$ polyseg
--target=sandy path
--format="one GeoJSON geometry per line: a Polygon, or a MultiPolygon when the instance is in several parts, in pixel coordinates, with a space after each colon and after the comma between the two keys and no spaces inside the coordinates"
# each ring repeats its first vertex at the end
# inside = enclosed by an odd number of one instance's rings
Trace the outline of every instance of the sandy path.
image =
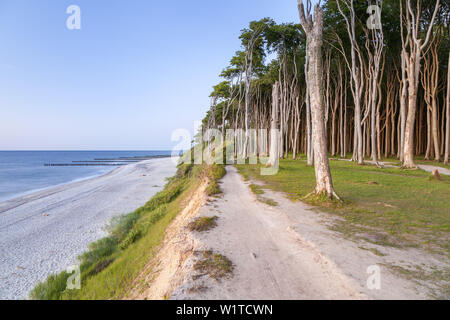
{"type": "Polygon", "coordinates": [[[357,283],[342,273],[335,264],[320,252],[314,244],[301,237],[295,230],[289,218],[280,210],[263,204],[257,201],[234,167],[228,167],[222,186],[224,197],[218,200],[212,205],[202,208],[200,214],[210,216],[215,215],[219,216],[218,227],[206,234],[197,234],[198,240],[197,250],[211,249],[228,257],[235,266],[233,277],[217,282],[205,277],[193,281],[192,273],[186,275],[185,282],[173,292],[172,299],[335,299],[365,299],[365,295],[360,293],[360,289],[357,283]]]}
{"type": "Polygon", "coordinates": [[[423,170],[428,172],[432,172],[433,173],[436,169],[442,175],[450,175],[450,169],[445,168],[436,166],[428,165],[418,165],[419,168],[423,170]]]}
{"type": "Polygon", "coordinates": [[[355,242],[343,239],[341,235],[326,227],[334,219],[302,203],[287,200],[282,193],[267,191],[264,196],[276,201],[279,206],[271,207],[258,201],[234,167],[228,167],[226,176],[222,181],[223,197],[207,204],[200,209],[199,216],[218,216],[218,227],[206,233],[190,233],[189,259],[183,260],[177,273],[172,273],[179,283],[180,277],[184,277],[182,284],[168,292],[171,299],[368,299],[429,299],[429,288],[393,274],[386,266],[392,263],[407,266],[413,264],[442,268],[449,268],[448,264],[435,257],[415,249],[402,250],[393,248],[387,248],[364,242],[355,242]],[[192,252],[209,249],[224,255],[233,262],[235,269],[231,277],[217,281],[205,276],[195,279],[196,273],[192,267],[197,258],[192,252]],[[375,289],[367,287],[368,274],[367,269],[371,266],[379,266],[381,273],[381,287],[375,289]],[[376,249],[385,255],[375,254],[368,249],[376,249]]]}
{"type": "Polygon", "coordinates": [[[170,158],[145,161],[121,167],[103,176],[57,187],[0,203],[0,299],[16,299],[25,298],[36,283],[45,279],[49,274],[58,272],[75,263],[77,256],[87,249],[88,244],[106,235],[104,228],[112,217],[133,211],[147,202],[154,194],[162,189],[166,182],[165,178],[175,174],[175,166],[170,158]]]}
{"type": "MultiPolygon", "coordinates": [[[[433,173],[436,169],[442,175],[450,175],[450,169],[445,168],[437,166],[429,165],[422,165],[420,164],[416,166],[421,170],[433,173]]],[[[381,165],[387,168],[400,168],[399,166],[395,165],[394,165],[390,162],[379,162],[381,165]]],[[[346,161],[350,162],[353,160],[345,159],[332,159],[330,160],[346,161]]],[[[366,160],[365,162],[370,164],[375,165],[374,161],[366,160]]]]}
{"type": "Polygon", "coordinates": [[[261,299],[266,300],[289,299],[365,299],[365,295],[361,294],[357,283],[347,277],[311,243],[300,236],[286,215],[278,209],[267,206],[257,201],[234,167],[228,167],[222,186],[224,197],[216,202],[212,208],[206,207],[205,215],[218,215],[220,225],[208,234],[200,236],[205,249],[210,248],[228,257],[235,266],[233,278],[219,283],[204,277],[195,281],[190,278],[173,293],[172,299],[261,299]],[[195,287],[208,288],[207,290],[193,293],[195,287]]]}

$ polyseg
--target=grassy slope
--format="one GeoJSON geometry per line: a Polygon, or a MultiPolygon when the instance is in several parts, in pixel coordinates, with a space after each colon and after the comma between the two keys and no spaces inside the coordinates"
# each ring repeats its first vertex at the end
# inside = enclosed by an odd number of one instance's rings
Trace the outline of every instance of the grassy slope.
{"type": "MultiPolygon", "coordinates": [[[[426,249],[448,255],[449,251],[448,237],[450,229],[450,176],[443,176],[441,181],[430,179],[430,174],[419,170],[381,169],[369,165],[359,166],[352,162],[340,161],[330,161],[336,191],[344,200],[344,204],[308,200],[311,204],[315,205],[326,211],[344,218],[342,222],[336,222],[333,228],[350,237],[360,237],[377,244],[404,247],[412,246],[426,249]]],[[[285,192],[292,200],[300,200],[314,189],[315,183],[314,169],[307,166],[305,161],[291,160],[281,160],[279,173],[274,176],[260,176],[258,167],[246,165],[236,166],[246,179],[250,178],[266,182],[267,188],[285,192]]]]}
{"type": "Polygon", "coordinates": [[[133,280],[148,261],[154,257],[164,237],[165,229],[177,214],[181,211],[191,195],[206,176],[210,182],[207,191],[210,195],[220,192],[217,182],[225,173],[223,166],[203,166],[181,165],[174,177],[170,179],[164,190],[157,194],[143,207],[130,214],[115,219],[112,223],[109,236],[91,244],[89,251],[80,256],[81,264],[81,290],[66,290],[67,279],[70,275],[65,272],[51,276],[44,282],[36,286],[29,296],[33,299],[119,299],[126,293],[133,280]]]}

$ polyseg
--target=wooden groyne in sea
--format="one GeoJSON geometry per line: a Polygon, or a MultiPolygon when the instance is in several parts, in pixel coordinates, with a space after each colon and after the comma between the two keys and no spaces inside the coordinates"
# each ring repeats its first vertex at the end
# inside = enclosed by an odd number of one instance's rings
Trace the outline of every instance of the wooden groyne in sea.
{"type": "Polygon", "coordinates": [[[50,163],[52,164],[44,164],[44,166],[48,167],[60,167],[79,166],[121,166],[128,165],[125,163],[80,163],[62,164],[54,164],[50,163]]]}
{"type": "Polygon", "coordinates": [[[130,157],[108,158],[97,158],[93,160],[80,161],[78,160],[71,163],[52,163],[44,164],[44,166],[49,167],[69,167],[92,166],[124,166],[132,163],[136,163],[144,161],[153,159],[166,158],[170,157],[170,155],[156,155],[154,156],[142,156],[130,157]]]}
{"type": "Polygon", "coordinates": [[[156,155],[154,156],[143,156],[129,157],[109,158],[96,158],[93,160],[98,161],[142,161],[161,158],[167,158],[172,156],[170,155],[156,155]]]}
{"type": "Polygon", "coordinates": [[[87,161],[72,161],[72,163],[109,163],[113,162],[120,163],[131,163],[140,162],[143,160],[113,160],[115,161],[109,160],[91,160],[87,161]]]}

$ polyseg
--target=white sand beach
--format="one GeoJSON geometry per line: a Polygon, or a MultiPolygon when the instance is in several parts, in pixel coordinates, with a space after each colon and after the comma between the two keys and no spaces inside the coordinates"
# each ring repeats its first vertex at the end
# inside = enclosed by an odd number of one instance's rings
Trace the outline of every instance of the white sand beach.
{"type": "Polygon", "coordinates": [[[131,212],[143,205],[166,185],[166,179],[175,173],[176,167],[171,158],[148,160],[118,168],[105,175],[48,189],[0,203],[0,299],[26,299],[30,290],[39,282],[46,279],[50,274],[64,270],[69,266],[77,263],[77,257],[88,248],[89,244],[105,236],[105,228],[113,217],[131,212]]]}

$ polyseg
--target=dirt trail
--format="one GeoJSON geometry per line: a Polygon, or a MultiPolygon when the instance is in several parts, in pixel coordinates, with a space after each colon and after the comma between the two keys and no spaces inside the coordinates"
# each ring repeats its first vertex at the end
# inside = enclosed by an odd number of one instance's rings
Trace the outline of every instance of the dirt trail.
{"type": "MultiPolygon", "coordinates": [[[[436,169],[441,175],[450,175],[450,169],[449,169],[442,167],[430,165],[422,165],[420,164],[416,166],[423,171],[424,171],[433,173],[436,169]]],[[[400,166],[394,165],[390,162],[381,162],[380,160],[379,165],[380,163],[383,167],[390,168],[400,168],[400,166]]],[[[348,161],[350,162],[352,160],[346,159],[331,159],[334,160],[344,161],[348,161]]],[[[369,160],[369,161],[366,160],[365,162],[373,165],[375,164],[374,162],[369,160]]]]}
{"type": "Polygon", "coordinates": [[[227,174],[222,180],[223,196],[214,200],[199,208],[200,201],[195,200],[199,195],[194,196],[191,201],[197,204],[184,211],[177,219],[172,229],[167,234],[167,242],[160,254],[158,272],[147,277],[149,289],[141,291],[135,298],[141,299],[223,299],[227,300],[258,299],[279,300],[318,299],[430,299],[427,288],[392,274],[385,265],[400,262],[442,266],[441,262],[414,249],[404,250],[381,247],[367,243],[358,243],[343,239],[340,235],[326,227],[332,218],[302,203],[287,200],[283,194],[267,190],[264,196],[276,201],[279,205],[272,207],[260,202],[250,190],[248,185],[234,167],[227,167],[227,174]],[[231,275],[220,280],[215,280],[194,270],[194,264],[202,256],[194,253],[204,250],[212,250],[227,257],[235,266],[231,275]],[[195,216],[218,216],[218,226],[210,231],[201,233],[191,233],[186,227],[195,216]],[[381,271],[381,287],[378,291],[367,288],[367,267],[378,265],[381,271]],[[383,256],[370,252],[373,248],[377,249],[383,256]]]}
{"type": "Polygon", "coordinates": [[[200,242],[215,252],[223,254],[233,262],[235,269],[231,278],[218,282],[207,277],[202,277],[194,281],[191,275],[172,295],[172,299],[363,299],[367,297],[360,293],[358,284],[347,277],[311,243],[304,239],[297,233],[287,217],[282,212],[258,202],[234,167],[228,167],[222,186],[225,196],[202,210],[201,214],[219,216],[218,227],[206,234],[197,236],[200,242]]]}
{"type": "Polygon", "coordinates": [[[419,168],[425,171],[430,172],[434,172],[436,169],[442,175],[450,175],[450,169],[445,168],[436,166],[428,165],[418,165],[419,168]]]}

